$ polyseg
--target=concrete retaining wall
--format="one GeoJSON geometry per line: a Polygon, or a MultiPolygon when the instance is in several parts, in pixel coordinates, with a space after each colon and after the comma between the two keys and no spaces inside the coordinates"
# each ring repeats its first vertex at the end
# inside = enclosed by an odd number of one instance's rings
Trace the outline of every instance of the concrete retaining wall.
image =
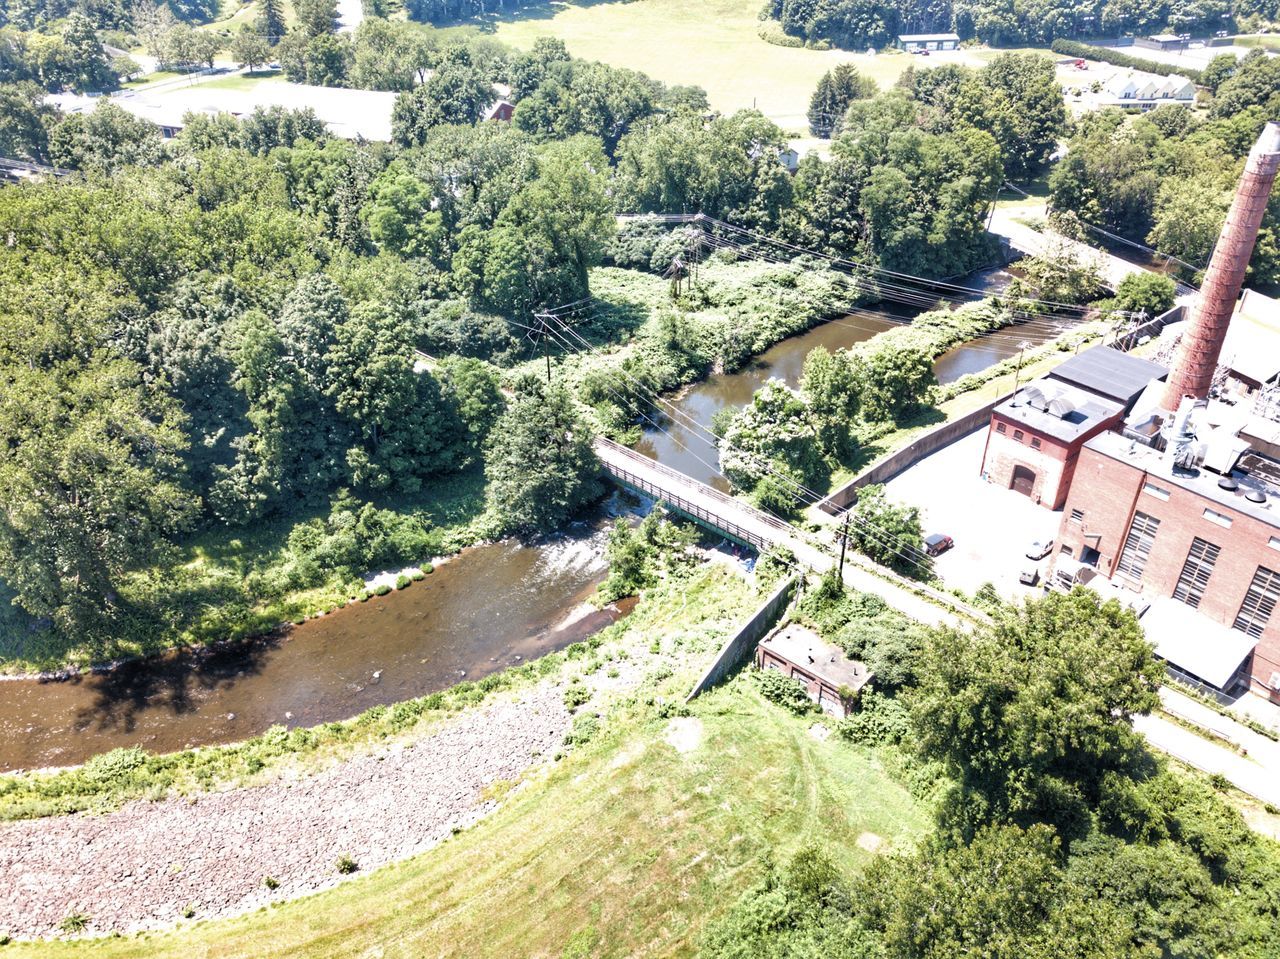
{"type": "MultiPolygon", "coordinates": [[[[826,513],[834,515],[846,509],[856,501],[856,491],[864,486],[886,482],[927,456],[968,434],[986,423],[995,407],[1011,397],[1009,392],[956,420],[948,422],[922,434],[905,447],[881,459],[818,504],[826,513]]],[[[1115,343],[1115,347],[1126,352],[1137,346],[1142,338],[1157,336],[1163,328],[1184,318],[1185,306],[1176,305],[1169,310],[1149,320],[1142,326],[1129,332],[1115,343]]]]}
{"type": "Polygon", "coordinates": [[[687,696],[686,701],[691,700],[724,680],[749,656],[757,644],[777,622],[787,607],[802,574],[796,573],[785,579],[754,614],[725,642],[715,659],[687,696]]]}
{"type": "Polygon", "coordinates": [[[908,445],[878,461],[819,503],[819,508],[833,515],[840,513],[856,501],[856,491],[864,486],[886,482],[927,456],[961,438],[989,421],[993,409],[1010,397],[1012,393],[1002,395],[954,421],[950,421],[922,434],[908,445]]]}

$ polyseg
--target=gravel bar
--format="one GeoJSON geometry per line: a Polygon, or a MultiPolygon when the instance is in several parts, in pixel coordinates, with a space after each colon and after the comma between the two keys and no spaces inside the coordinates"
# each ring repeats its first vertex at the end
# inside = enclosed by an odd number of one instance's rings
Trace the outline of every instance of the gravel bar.
{"type": "Polygon", "coordinates": [[[87,933],[129,932],[171,925],[190,911],[198,919],[226,916],[335,885],[342,879],[335,865],[340,856],[351,856],[363,871],[420,853],[490,812],[497,805],[480,794],[495,781],[517,779],[531,764],[548,759],[560,746],[570,723],[561,686],[546,682],[514,698],[464,712],[444,728],[415,743],[349,759],[328,770],[256,786],[156,802],[136,801],[105,815],[78,814],[0,825],[0,935],[28,938],[57,935],[63,919],[75,913],[89,918],[87,933]],[[268,875],[280,884],[272,891],[263,882],[268,875]]]}

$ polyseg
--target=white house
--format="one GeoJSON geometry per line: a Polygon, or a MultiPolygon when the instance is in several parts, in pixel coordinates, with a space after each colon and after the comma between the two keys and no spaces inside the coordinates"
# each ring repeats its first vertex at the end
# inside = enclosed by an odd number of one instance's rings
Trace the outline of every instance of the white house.
{"type": "Polygon", "coordinates": [[[1097,106],[1119,106],[1148,110],[1162,105],[1180,103],[1188,106],[1194,101],[1196,90],[1195,84],[1187,78],[1176,74],[1165,77],[1134,71],[1128,71],[1114,74],[1104,85],[1096,100],[1097,106]]]}

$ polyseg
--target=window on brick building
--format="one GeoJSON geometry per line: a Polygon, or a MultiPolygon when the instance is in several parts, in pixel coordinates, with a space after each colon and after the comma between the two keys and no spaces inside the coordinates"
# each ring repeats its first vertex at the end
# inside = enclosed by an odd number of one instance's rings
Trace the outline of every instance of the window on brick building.
{"type": "Polygon", "coordinates": [[[1037,437],[1033,437],[1030,442],[1031,447],[1037,450],[1041,448],[1041,440],[1037,437]]]}
{"type": "Polygon", "coordinates": [[[1268,543],[1269,547],[1280,552],[1280,537],[1274,536],[1270,536],[1268,543]]]}
{"type": "Polygon", "coordinates": [[[1207,520],[1225,528],[1230,528],[1232,524],[1232,518],[1225,514],[1206,508],[1203,512],[1203,517],[1207,520]]]}
{"type": "Polygon", "coordinates": [[[1220,551],[1218,546],[1196,536],[1185,561],[1172,598],[1185,603],[1193,608],[1197,608],[1207,586],[1220,551]]]}
{"type": "Polygon", "coordinates": [[[1069,521],[1073,524],[1078,525],[1083,525],[1084,513],[1081,509],[1072,509],[1070,515],[1069,521]]]}
{"type": "Polygon", "coordinates": [[[1006,425],[1003,423],[997,423],[996,428],[997,432],[1003,434],[1007,432],[1006,425]]]}
{"type": "Polygon", "coordinates": [[[1280,574],[1263,567],[1258,567],[1233,627],[1254,638],[1260,637],[1277,605],[1280,601],[1280,574]]]}
{"type": "Polygon", "coordinates": [[[1015,430],[1013,438],[1017,441],[1021,442],[1024,436],[1023,431],[1019,430],[1015,430]]]}
{"type": "Polygon", "coordinates": [[[1145,483],[1142,490],[1147,494],[1159,499],[1167,501],[1171,495],[1169,491],[1151,483],[1145,483]]]}
{"type": "Polygon", "coordinates": [[[1159,520],[1141,512],[1136,512],[1125,541],[1117,566],[1117,571],[1135,580],[1140,580],[1150,553],[1159,525],[1159,520]]]}

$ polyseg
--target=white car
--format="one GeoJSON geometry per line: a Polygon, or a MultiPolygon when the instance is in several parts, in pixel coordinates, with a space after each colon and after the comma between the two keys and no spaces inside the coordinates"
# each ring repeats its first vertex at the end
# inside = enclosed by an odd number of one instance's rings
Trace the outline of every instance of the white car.
{"type": "Polygon", "coordinates": [[[1026,552],[1026,557],[1033,560],[1038,560],[1048,555],[1054,545],[1053,540],[1045,540],[1047,541],[1036,540],[1031,543],[1026,552]]]}

